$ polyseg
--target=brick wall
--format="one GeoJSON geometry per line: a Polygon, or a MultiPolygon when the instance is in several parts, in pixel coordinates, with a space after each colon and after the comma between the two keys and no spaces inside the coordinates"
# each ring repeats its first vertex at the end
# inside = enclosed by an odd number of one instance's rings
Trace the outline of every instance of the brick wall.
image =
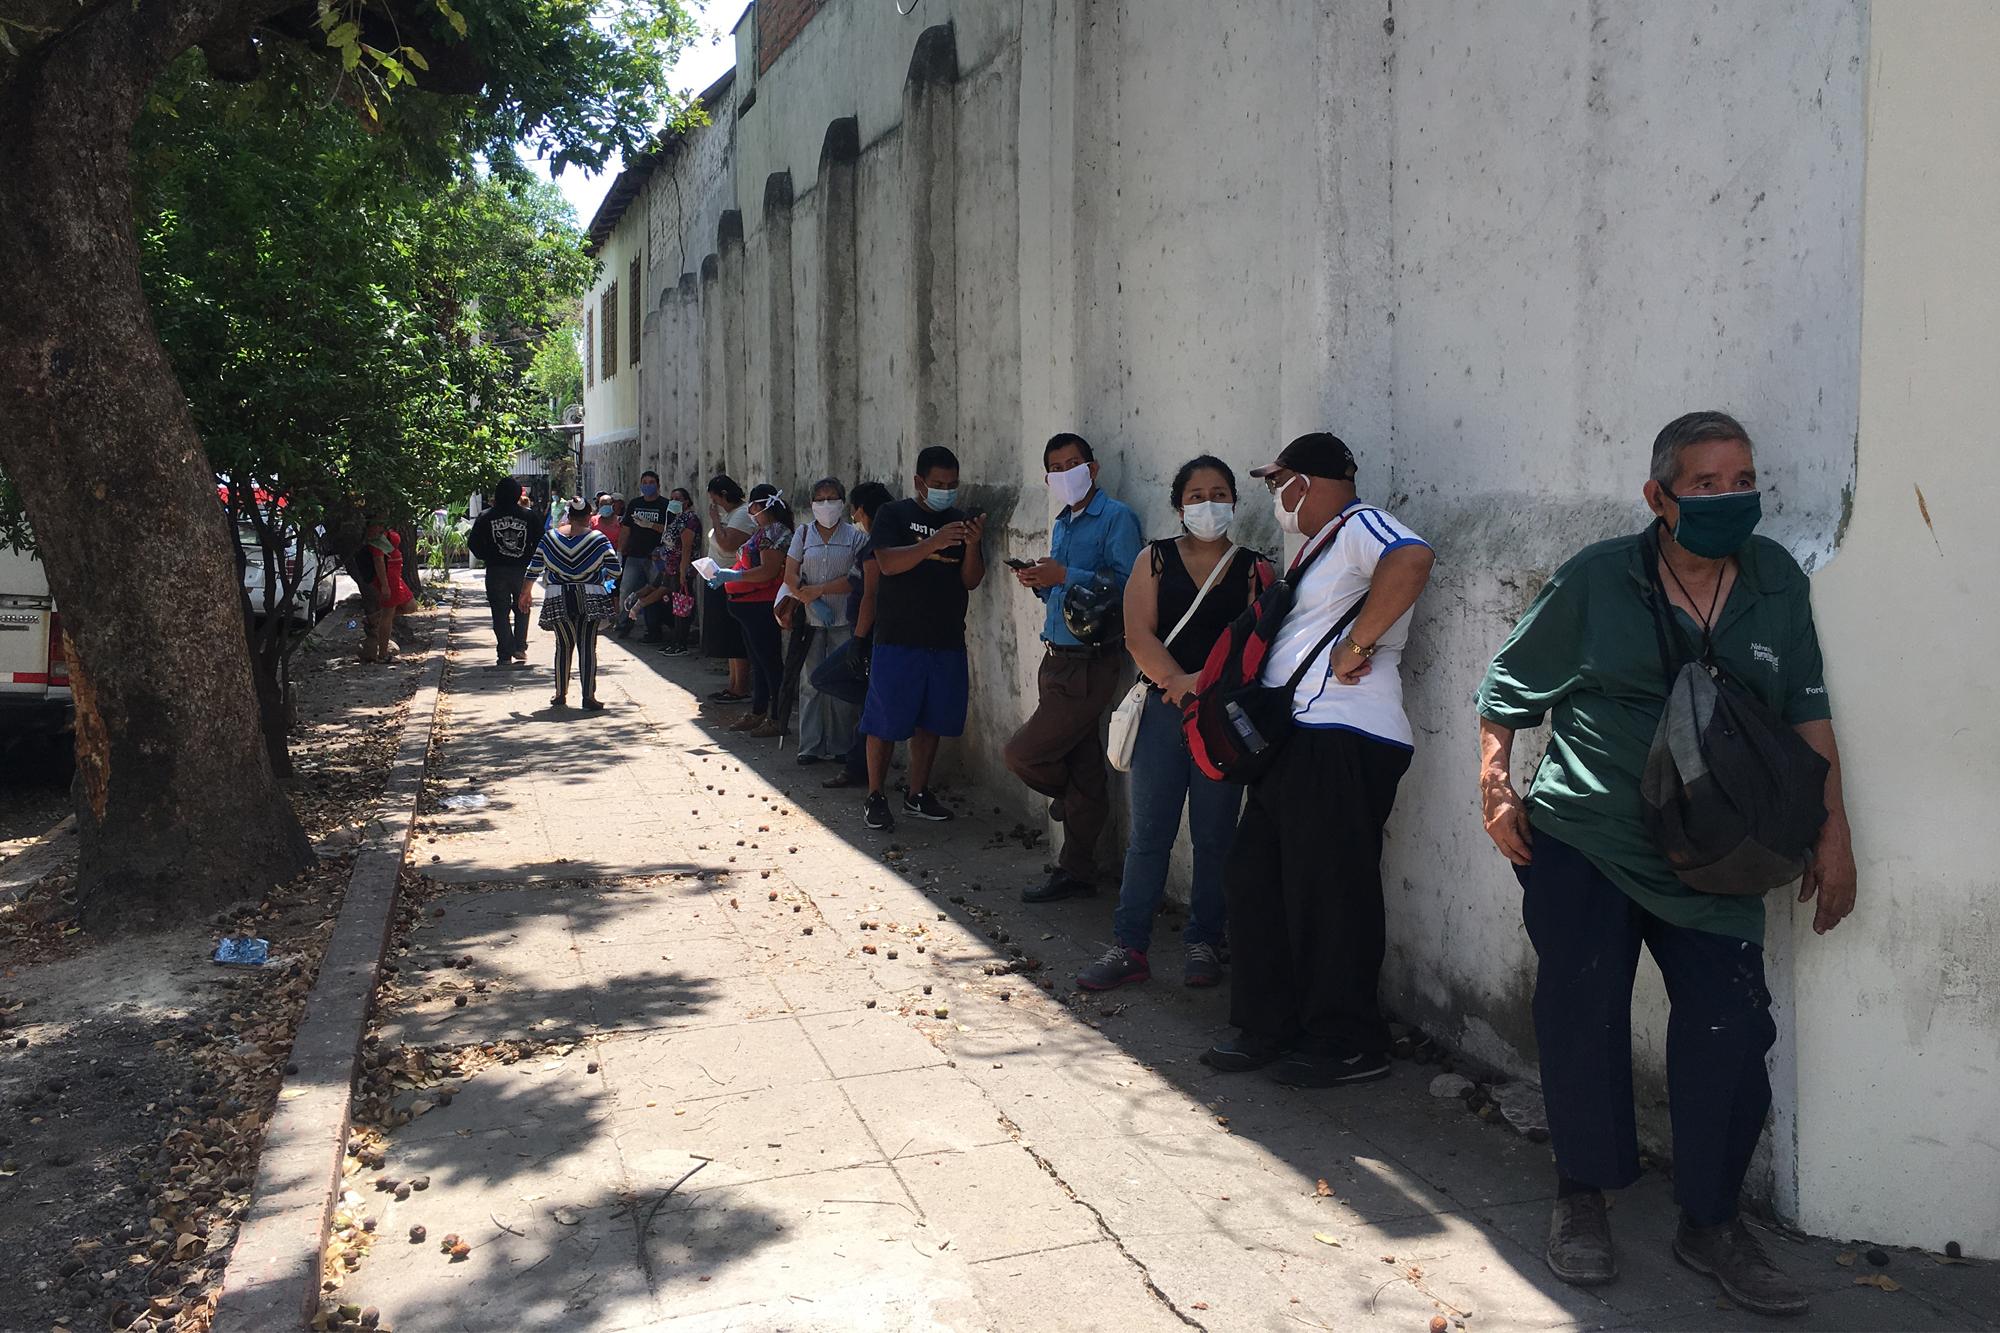
{"type": "Polygon", "coordinates": [[[760,75],[769,69],[776,59],[795,39],[821,8],[825,0],[758,0],[756,8],[757,40],[757,68],[760,75]]]}

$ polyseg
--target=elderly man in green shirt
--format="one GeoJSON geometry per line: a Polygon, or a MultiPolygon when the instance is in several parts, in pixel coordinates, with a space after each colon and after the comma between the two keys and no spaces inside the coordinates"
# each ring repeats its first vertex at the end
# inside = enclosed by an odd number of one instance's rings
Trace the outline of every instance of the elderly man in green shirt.
{"type": "Polygon", "coordinates": [[[1494,659],[1478,694],[1484,826],[1523,884],[1523,918],[1539,959],[1533,1012],[1559,1186],[1546,1257],[1555,1275],[1578,1286],[1612,1282],[1617,1272],[1603,1191],[1631,1185],[1640,1175],[1632,1090],[1630,996],[1642,942],[1660,965],[1671,1004],[1667,1054],[1679,1223],[1672,1250],[1683,1263],[1715,1278],[1736,1305],[1768,1315],[1804,1313],[1804,1294],[1779,1271],[1738,1215],[1738,1194],[1772,1099],[1764,1058],[1775,1039],[1763,961],[1764,900],[1699,893],[1676,878],[1645,826],[1640,780],[1670,686],[1655,630],[1657,586],[1684,644],[1709,644],[1718,665],[1794,728],[1830,764],[1824,796],[1828,814],[1798,892],[1801,903],[1817,897],[1814,930],[1825,934],[1853,909],[1856,875],[1840,785],[1840,769],[1805,574],[1781,545],[1752,534],[1761,513],[1751,441],[1741,425],[1721,412],[1696,412],[1670,423],[1657,437],[1643,499],[1658,520],[1641,533],[1588,546],[1553,575],[1494,659]],[[1510,765],[1514,734],[1551,720],[1549,743],[1525,800],[1513,788],[1510,765]]]}

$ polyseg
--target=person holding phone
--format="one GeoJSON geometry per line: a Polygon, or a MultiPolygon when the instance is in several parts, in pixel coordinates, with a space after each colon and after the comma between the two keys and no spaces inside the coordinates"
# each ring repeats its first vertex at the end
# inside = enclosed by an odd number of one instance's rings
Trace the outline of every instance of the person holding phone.
{"type": "Polygon", "coordinates": [[[882,831],[895,825],[884,790],[895,743],[910,742],[909,784],[902,804],[905,815],[934,822],[956,817],[928,789],[940,739],[963,734],[970,690],[964,629],[970,594],[984,579],[984,518],[958,509],[959,461],[949,448],[933,444],[917,455],[912,497],[884,504],[875,518],[872,547],[879,572],[869,686],[860,727],[868,737],[869,794],[864,806],[864,825],[882,831]]]}
{"type": "Polygon", "coordinates": [[[1117,693],[1123,664],[1122,639],[1113,633],[1100,642],[1085,643],[1071,630],[1064,613],[1065,596],[1076,586],[1109,577],[1121,589],[1145,542],[1135,512],[1097,486],[1098,466],[1090,446],[1081,436],[1065,432],[1050,437],[1043,451],[1048,490],[1061,508],[1052,527],[1050,555],[1025,567],[1013,566],[1017,582],[1044,602],[1043,659],[1038,670],[1037,708],[1007,742],[1003,755],[1009,771],[1032,790],[1051,799],[1050,816],[1065,826],[1064,841],[1057,867],[1046,882],[1023,890],[1022,901],[1037,903],[1096,893],[1096,846],[1111,813],[1101,724],[1117,693]]]}

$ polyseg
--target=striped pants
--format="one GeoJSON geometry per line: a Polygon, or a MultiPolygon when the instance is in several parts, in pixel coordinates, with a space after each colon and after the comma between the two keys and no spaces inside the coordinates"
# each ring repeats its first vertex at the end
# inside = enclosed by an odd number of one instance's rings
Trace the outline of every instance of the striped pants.
{"type": "Polygon", "coordinates": [[[582,587],[576,584],[561,584],[551,595],[561,594],[564,604],[554,627],[556,642],[555,671],[555,691],[558,698],[566,697],[569,689],[571,655],[575,654],[583,700],[595,699],[598,624],[584,615],[584,595],[582,587]]]}

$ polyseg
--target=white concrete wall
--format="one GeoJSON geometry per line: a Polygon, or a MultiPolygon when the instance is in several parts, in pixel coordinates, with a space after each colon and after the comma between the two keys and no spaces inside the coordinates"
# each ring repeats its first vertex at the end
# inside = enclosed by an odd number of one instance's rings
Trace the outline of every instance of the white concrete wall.
{"type": "MultiPolygon", "coordinates": [[[[734,129],[726,173],[747,234],[697,283],[699,315],[661,326],[698,408],[682,417],[740,477],[802,487],[827,468],[904,490],[925,420],[951,424],[973,500],[993,513],[993,557],[1043,551],[1050,525],[1038,447],[1052,430],[1078,428],[1097,445],[1106,483],[1164,535],[1172,470],[1202,450],[1249,468],[1298,431],[1328,426],[1357,448],[1363,490],[1433,537],[1442,559],[1404,664],[1420,747],[1390,833],[1390,1004],[1496,1065],[1532,1071],[1531,964],[1512,878],[1481,832],[1473,798],[1473,691],[1489,655],[1551,568],[1588,540],[1637,527],[1650,438],[1667,419],[1699,406],[1734,410],[1759,438],[1771,530],[1815,569],[1863,844],[1864,908],[1832,941],[1809,940],[1781,901],[1768,944],[1781,1027],[1773,1142],[1755,1184],[1790,1215],[1856,1235],[1999,1251],[2000,1139],[1980,1128],[2000,1027],[1987,840],[1924,837],[1976,818],[1999,792],[1976,649],[1877,651],[1879,613],[1917,582],[1931,624],[1978,628],[1973,515],[1991,482],[1967,465],[1991,378],[1916,341],[1923,307],[1967,349],[1991,350],[1994,290],[1966,280],[1991,248],[1992,166],[1972,192],[1962,139],[1994,115],[1992,13],[1975,5],[1877,5],[1897,32],[1874,69],[1875,123],[1868,125],[1870,7],[1860,0],[1771,0],[1751,7],[1581,0],[1567,4],[1274,0],[1250,13],[1179,0],[930,0],[906,20],[885,5],[836,0],[778,58],[734,129]],[[842,118],[854,119],[852,297],[833,268],[846,221],[821,157],[842,118]],[[950,21],[958,70],[945,98],[909,83],[921,31],[950,21]],[[789,320],[762,201],[772,173],[791,175],[789,320]],[[1964,552],[1945,565],[1900,488],[1935,454],[1938,543],[1964,552]],[[788,328],[793,430],[779,431],[767,376],[788,328]],[[1937,799],[1938,749],[1968,775],[1958,804],[1937,799]],[[1929,103],[1933,47],[1952,44],[1957,80],[1929,103]],[[1924,701],[1954,701],[1911,733],[1904,677],[1924,701]],[[1919,443],[1897,387],[1927,383],[1919,443]],[[858,422],[853,466],[841,461],[840,412],[858,422]],[[1868,264],[1861,252],[1864,160],[1870,171],[1868,264]],[[1911,1124],[1900,1090],[1918,1089],[1928,1115],[1911,1124]],[[1885,403],[1870,459],[1869,386],[1885,403]]],[[[998,778],[998,744],[1030,707],[1040,606],[997,578],[973,600],[975,737],[947,759],[998,778]]],[[[1648,964],[1638,1008],[1642,1114],[1659,1133],[1664,1004],[1648,964]]],[[[1238,537],[1277,547],[1267,503],[1247,493],[1238,537]]]]}
{"type": "Polygon", "coordinates": [[[2000,189],[2000,8],[1977,0],[1898,0],[1873,6],[1870,37],[1858,459],[1852,518],[1837,556],[1815,582],[1815,602],[1846,766],[1860,872],[1860,903],[1852,920],[1824,939],[1809,933],[1810,912],[1794,911],[1787,930],[1796,950],[1799,1219],[1806,1228],[1836,1235],[1893,1235],[1936,1249],[1957,1238],[1971,1254],[2000,1256],[2000,1138],[1992,1108],[2000,1080],[2000,762],[1992,665],[2000,656],[2000,547],[1990,537],[2000,499],[1992,448],[2000,407],[2000,260],[1995,260],[2000,189]]]}

